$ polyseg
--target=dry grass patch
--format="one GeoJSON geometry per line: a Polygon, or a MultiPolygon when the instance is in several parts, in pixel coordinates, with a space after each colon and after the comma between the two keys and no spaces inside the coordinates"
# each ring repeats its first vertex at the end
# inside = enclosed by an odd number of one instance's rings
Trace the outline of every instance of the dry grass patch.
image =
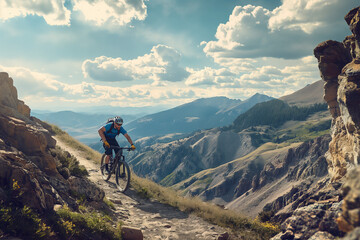
{"type": "Polygon", "coordinates": [[[101,157],[102,155],[98,152],[87,146],[88,145],[83,144],[72,137],[67,133],[62,130],[58,127],[54,125],[51,125],[52,129],[58,138],[62,141],[67,145],[72,148],[82,152],[84,157],[88,160],[96,160],[96,162],[100,162],[101,157]]]}
{"type": "Polygon", "coordinates": [[[133,174],[131,185],[142,197],[155,199],[160,202],[174,207],[184,212],[194,214],[214,224],[233,230],[236,234],[245,239],[269,239],[277,233],[279,232],[279,228],[269,223],[260,223],[262,222],[252,220],[238,213],[224,209],[210,203],[204,202],[199,198],[195,197],[184,197],[179,195],[179,193],[173,190],[159,185],[147,179],[141,178],[133,174]]]}

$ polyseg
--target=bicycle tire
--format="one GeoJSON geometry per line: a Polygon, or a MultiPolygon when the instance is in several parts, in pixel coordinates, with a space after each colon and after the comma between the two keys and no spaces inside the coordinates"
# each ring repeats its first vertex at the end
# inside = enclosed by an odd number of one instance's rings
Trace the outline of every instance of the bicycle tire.
{"type": "Polygon", "coordinates": [[[108,175],[106,172],[105,167],[105,160],[106,154],[103,154],[101,160],[100,170],[101,172],[102,178],[106,181],[108,181],[110,178],[112,174],[111,171],[108,175]]]}
{"type": "Polygon", "coordinates": [[[116,185],[118,189],[120,192],[124,192],[128,189],[130,181],[131,175],[129,165],[124,161],[121,162],[120,161],[116,169],[116,185]]]}

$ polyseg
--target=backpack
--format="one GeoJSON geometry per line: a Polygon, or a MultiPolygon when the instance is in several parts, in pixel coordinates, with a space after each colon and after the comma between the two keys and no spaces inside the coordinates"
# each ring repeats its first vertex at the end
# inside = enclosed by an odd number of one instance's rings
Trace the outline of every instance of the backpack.
{"type": "MultiPolygon", "coordinates": [[[[112,124],[109,130],[105,132],[107,133],[107,134],[111,132],[114,127],[114,118],[109,118],[107,122],[105,123],[107,124],[111,122],[112,124]]],[[[118,131],[117,135],[121,134],[120,133],[120,129],[118,129],[118,131]]]]}

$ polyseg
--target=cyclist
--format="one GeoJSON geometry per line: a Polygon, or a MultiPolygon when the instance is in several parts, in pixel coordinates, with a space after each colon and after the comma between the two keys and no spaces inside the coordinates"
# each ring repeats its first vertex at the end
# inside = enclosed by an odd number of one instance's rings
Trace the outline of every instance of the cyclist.
{"type": "MultiPolygon", "coordinates": [[[[105,169],[108,173],[109,171],[109,163],[110,155],[112,155],[112,150],[109,146],[119,146],[118,142],[117,142],[116,138],[120,133],[124,135],[124,136],[131,145],[131,149],[135,150],[135,147],[131,139],[126,130],[122,127],[123,121],[122,117],[117,116],[111,120],[109,120],[107,124],[99,129],[98,132],[103,142],[103,146],[105,150],[105,154],[107,155],[105,159],[105,169]]],[[[116,154],[118,150],[119,149],[114,149],[115,153],[116,154]]]]}

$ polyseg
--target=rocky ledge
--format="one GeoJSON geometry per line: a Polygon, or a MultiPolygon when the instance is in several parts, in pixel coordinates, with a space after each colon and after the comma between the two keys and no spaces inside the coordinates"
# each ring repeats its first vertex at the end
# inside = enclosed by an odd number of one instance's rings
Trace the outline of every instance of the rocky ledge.
{"type": "Polygon", "coordinates": [[[0,75],[0,204],[5,204],[11,202],[24,206],[30,207],[39,213],[53,211],[54,206],[58,204],[69,206],[74,209],[79,208],[73,193],[80,195],[86,195],[89,201],[102,202],[105,193],[85,177],[75,176],[70,176],[69,170],[65,171],[60,161],[59,150],[55,150],[56,141],[51,136],[51,128],[46,124],[35,118],[30,116],[30,108],[22,101],[18,100],[16,88],[13,85],[13,81],[7,73],[2,72],[0,75]]]}

